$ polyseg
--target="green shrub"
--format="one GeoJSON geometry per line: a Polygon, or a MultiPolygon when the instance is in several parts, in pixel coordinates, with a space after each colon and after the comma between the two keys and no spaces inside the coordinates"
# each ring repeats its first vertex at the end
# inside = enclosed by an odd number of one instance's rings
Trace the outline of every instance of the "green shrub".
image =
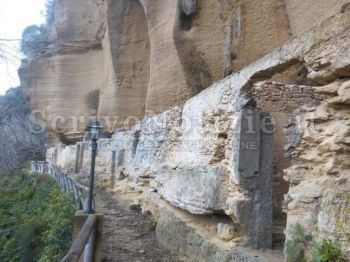
{"type": "Polygon", "coordinates": [[[288,239],[285,243],[284,253],[285,255],[285,261],[288,262],[295,262],[306,261],[305,254],[305,252],[309,243],[307,242],[311,241],[311,237],[308,235],[306,235],[305,230],[300,224],[296,224],[291,228],[290,233],[290,239],[288,239]]]}
{"type": "Polygon", "coordinates": [[[342,257],[342,255],[340,247],[335,244],[331,241],[327,240],[323,240],[321,244],[316,244],[314,249],[313,260],[315,262],[341,262],[345,261],[342,257]]]}
{"type": "Polygon", "coordinates": [[[148,230],[150,231],[154,231],[156,230],[157,222],[154,217],[151,217],[148,222],[148,230]]]}
{"type": "Polygon", "coordinates": [[[286,262],[297,262],[308,261],[312,258],[312,262],[345,262],[342,256],[341,248],[334,243],[328,240],[324,240],[320,243],[312,240],[312,236],[307,234],[306,233],[304,228],[299,224],[292,225],[290,232],[290,238],[285,243],[284,253],[286,262]]]}
{"type": "Polygon", "coordinates": [[[23,171],[23,172],[0,179],[0,261],[59,261],[65,254],[70,246],[72,226],[72,217],[75,210],[74,201],[65,193],[60,191],[56,183],[52,178],[42,175],[31,175],[23,171]]]}

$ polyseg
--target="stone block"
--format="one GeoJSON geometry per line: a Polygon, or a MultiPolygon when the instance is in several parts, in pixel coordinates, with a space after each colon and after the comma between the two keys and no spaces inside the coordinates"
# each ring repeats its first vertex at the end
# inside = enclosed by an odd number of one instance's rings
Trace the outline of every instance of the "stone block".
{"type": "Polygon", "coordinates": [[[218,238],[226,242],[232,240],[234,238],[235,234],[235,230],[234,226],[227,224],[219,223],[217,226],[217,234],[218,238]]]}
{"type": "Polygon", "coordinates": [[[173,205],[186,210],[194,214],[211,214],[217,211],[225,209],[225,201],[228,190],[228,173],[224,167],[208,166],[195,166],[191,168],[178,170],[168,169],[164,169],[159,172],[156,177],[158,184],[157,188],[159,193],[168,201],[173,205]]]}

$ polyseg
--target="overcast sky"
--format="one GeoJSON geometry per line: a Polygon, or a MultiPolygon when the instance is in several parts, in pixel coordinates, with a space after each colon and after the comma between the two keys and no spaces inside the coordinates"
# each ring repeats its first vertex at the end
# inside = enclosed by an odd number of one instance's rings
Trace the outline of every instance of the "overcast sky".
{"type": "MultiPolygon", "coordinates": [[[[43,12],[46,0],[0,0],[0,39],[20,39],[23,30],[29,25],[36,24],[40,24],[44,22],[43,12]]],[[[19,65],[20,54],[14,52],[13,53],[18,58],[7,63],[0,63],[0,95],[5,93],[5,91],[11,87],[15,87],[19,85],[19,81],[17,73],[17,69],[19,65]]],[[[20,43],[16,41],[14,42],[7,42],[11,45],[11,49],[18,48],[20,43]]]]}

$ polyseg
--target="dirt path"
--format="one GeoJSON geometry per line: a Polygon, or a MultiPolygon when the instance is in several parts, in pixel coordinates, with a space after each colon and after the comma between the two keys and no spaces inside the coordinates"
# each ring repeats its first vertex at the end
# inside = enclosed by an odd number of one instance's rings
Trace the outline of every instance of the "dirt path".
{"type": "Polygon", "coordinates": [[[169,252],[160,247],[158,243],[154,232],[150,231],[148,225],[150,217],[145,214],[143,214],[138,210],[131,210],[115,200],[108,191],[99,190],[96,196],[96,210],[104,214],[103,243],[103,261],[133,262],[136,261],[178,261],[172,257],[169,252]]]}

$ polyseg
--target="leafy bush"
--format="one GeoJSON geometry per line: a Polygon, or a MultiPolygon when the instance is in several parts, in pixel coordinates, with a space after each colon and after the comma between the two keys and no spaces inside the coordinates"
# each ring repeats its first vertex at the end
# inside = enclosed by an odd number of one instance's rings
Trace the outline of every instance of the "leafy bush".
{"type": "Polygon", "coordinates": [[[342,256],[341,248],[334,243],[328,240],[324,240],[320,243],[312,240],[312,236],[307,234],[306,233],[304,228],[299,224],[294,224],[290,231],[290,238],[285,243],[284,253],[286,262],[297,262],[308,261],[312,259],[313,262],[345,262],[342,256]]]}
{"type": "Polygon", "coordinates": [[[345,261],[342,257],[342,255],[340,247],[335,244],[331,241],[327,240],[323,240],[321,244],[316,244],[314,249],[313,260],[315,262],[341,262],[345,261]]]}
{"type": "Polygon", "coordinates": [[[72,217],[75,210],[74,201],[65,193],[60,191],[56,183],[52,178],[41,175],[30,175],[24,172],[19,173],[0,180],[0,261],[57,261],[65,255],[70,245],[71,240],[72,222],[72,217]]]}

